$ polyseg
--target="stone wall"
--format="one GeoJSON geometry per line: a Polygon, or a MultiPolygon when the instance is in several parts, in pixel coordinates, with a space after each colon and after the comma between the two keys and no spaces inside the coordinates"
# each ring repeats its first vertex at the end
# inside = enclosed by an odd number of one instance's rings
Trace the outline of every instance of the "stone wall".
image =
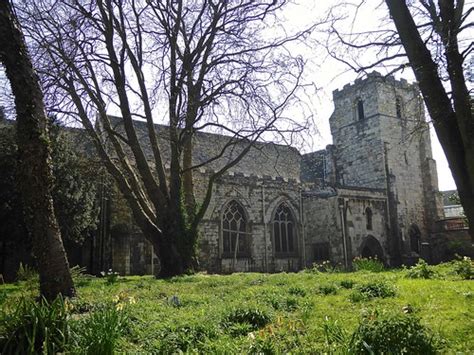
{"type": "Polygon", "coordinates": [[[384,254],[379,256],[387,260],[388,241],[387,224],[386,195],[383,191],[377,191],[366,189],[339,189],[331,191],[314,193],[306,192],[304,196],[304,214],[307,256],[307,264],[322,261],[321,255],[326,254],[320,249],[328,247],[328,260],[349,267],[354,257],[362,255],[365,247],[369,248],[373,255],[378,254],[373,250],[371,238],[377,241],[384,254]],[[367,225],[367,212],[370,208],[371,218],[371,226],[367,225]]]}
{"type": "Polygon", "coordinates": [[[200,229],[201,233],[199,245],[201,268],[213,272],[226,273],[238,271],[264,271],[268,272],[281,271],[295,271],[300,269],[304,259],[303,236],[300,214],[301,214],[300,187],[298,182],[294,180],[287,181],[282,178],[262,178],[255,176],[246,176],[242,174],[229,174],[220,179],[214,186],[213,198],[200,229]],[[222,235],[222,215],[225,208],[230,201],[237,201],[245,211],[248,223],[248,232],[250,240],[250,251],[249,256],[235,259],[223,254],[222,235]],[[298,245],[296,254],[288,257],[275,257],[272,222],[276,209],[281,203],[285,203],[290,208],[295,222],[298,245]]]}
{"type": "MultiPolygon", "coordinates": [[[[280,177],[287,179],[300,179],[300,155],[297,149],[292,147],[273,143],[256,142],[240,162],[229,170],[229,172],[240,172],[249,175],[280,177]]],[[[205,170],[212,171],[219,170],[230,161],[234,160],[249,144],[243,140],[237,140],[233,137],[197,131],[193,137],[193,165],[209,162],[204,166],[205,170]]],[[[169,167],[170,161],[170,153],[168,127],[161,125],[155,125],[163,161],[165,166],[169,167]]],[[[149,161],[154,161],[153,154],[149,143],[148,132],[144,121],[134,121],[134,125],[142,147],[149,161]]],[[[121,118],[112,116],[110,118],[116,131],[123,133],[121,125],[121,118]]],[[[132,156],[130,150],[128,155],[132,156]]]]}
{"type": "Polygon", "coordinates": [[[388,222],[391,236],[388,248],[393,257],[399,261],[402,255],[419,251],[419,246],[414,248],[410,236],[414,230],[419,231],[421,240],[427,239],[430,231],[430,226],[442,216],[441,202],[437,183],[436,164],[432,157],[428,126],[425,121],[422,98],[416,85],[408,83],[404,80],[397,81],[391,77],[386,78],[375,72],[363,80],[356,80],[354,84],[344,86],[343,90],[336,90],[333,94],[336,109],[330,119],[331,128],[336,148],[336,175],[339,186],[373,188],[387,191],[387,199],[388,222]],[[359,100],[363,103],[364,114],[361,118],[358,105],[359,100]]]}
{"type": "Polygon", "coordinates": [[[348,187],[352,186],[374,188],[386,188],[386,178],[384,166],[384,156],[382,140],[380,132],[380,122],[378,118],[378,99],[376,83],[370,80],[358,81],[353,85],[346,85],[342,91],[337,90],[333,92],[333,96],[335,108],[330,120],[331,131],[335,147],[336,165],[336,181],[339,185],[348,187]],[[364,118],[359,117],[357,109],[358,100],[362,100],[364,109],[364,118]]]}

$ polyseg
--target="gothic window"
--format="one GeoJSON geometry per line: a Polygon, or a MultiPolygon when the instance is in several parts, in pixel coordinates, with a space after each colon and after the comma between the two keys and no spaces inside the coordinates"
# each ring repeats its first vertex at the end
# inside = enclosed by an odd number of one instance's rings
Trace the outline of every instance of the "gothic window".
{"type": "Polygon", "coordinates": [[[235,201],[230,201],[224,210],[222,222],[223,242],[223,254],[232,257],[237,256],[241,257],[249,255],[249,236],[247,232],[247,221],[245,213],[241,205],[235,201]]]}
{"type": "Polygon", "coordinates": [[[396,116],[399,120],[400,119],[403,117],[403,106],[402,99],[400,97],[396,97],[396,116]]]}
{"type": "Polygon", "coordinates": [[[372,222],[373,215],[372,210],[368,207],[367,207],[365,212],[366,216],[366,229],[368,230],[372,230],[373,228],[373,220],[372,222]]]}
{"type": "Polygon", "coordinates": [[[365,118],[364,109],[364,104],[363,100],[359,98],[358,100],[357,98],[357,115],[359,120],[363,120],[365,118]]]}
{"type": "Polygon", "coordinates": [[[297,250],[297,245],[296,230],[294,218],[289,208],[286,204],[282,203],[277,209],[274,216],[273,223],[273,233],[275,249],[275,253],[278,255],[282,255],[295,254],[297,250]]]}

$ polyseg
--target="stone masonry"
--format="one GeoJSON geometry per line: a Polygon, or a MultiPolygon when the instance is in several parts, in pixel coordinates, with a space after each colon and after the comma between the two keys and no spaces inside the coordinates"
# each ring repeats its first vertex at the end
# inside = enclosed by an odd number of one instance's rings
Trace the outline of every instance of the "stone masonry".
{"type": "MultiPolygon", "coordinates": [[[[212,201],[202,224],[199,245],[200,268],[209,272],[225,273],[245,271],[275,272],[280,271],[297,271],[314,263],[326,260],[350,267],[355,256],[376,256],[389,265],[410,263],[422,254],[429,244],[433,224],[442,216],[442,206],[437,184],[436,166],[431,153],[431,145],[422,102],[417,85],[384,77],[375,72],[333,93],[334,111],[329,120],[334,143],[324,150],[302,155],[294,148],[273,144],[260,143],[237,165],[215,184],[212,201]]],[[[136,228],[122,228],[115,234],[112,226],[113,268],[125,274],[138,270],[142,273],[151,273],[158,263],[148,243],[138,237],[136,228]]],[[[195,136],[195,163],[206,160],[228,141],[229,137],[214,134],[202,133],[195,136]]],[[[219,168],[231,155],[225,156],[195,173],[195,185],[198,201],[203,195],[204,184],[210,172],[219,168]]],[[[244,144],[237,144],[231,154],[237,154],[244,144]]],[[[110,209],[113,216],[115,206],[113,202],[110,209]]]]}

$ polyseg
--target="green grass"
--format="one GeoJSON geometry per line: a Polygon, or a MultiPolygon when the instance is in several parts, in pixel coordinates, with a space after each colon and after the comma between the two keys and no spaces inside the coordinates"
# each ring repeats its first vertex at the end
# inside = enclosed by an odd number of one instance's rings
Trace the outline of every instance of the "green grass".
{"type": "MultiPolygon", "coordinates": [[[[440,350],[449,353],[474,351],[474,338],[472,334],[474,327],[474,283],[454,275],[450,266],[442,265],[436,268],[436,279],[407,279],[405,270],[378,272],[361,271],[350,273],[318,273],[302,272],[295,274],[282,273],[278,274],[239,273],[225,276],[200,274],[173,278],[169,280],[157,280],[151,277],[119,277],[115,283],[109,285],[106,279],[92,278],[78,287],[78,298],[72,301],[71,319],[81,318],[108,302],[117,302],[117,296],[137,301],[128,303],[126,307],[128,325],[118,341],[116,350],[129,353],[150,352],[172,353],[181,350],[185,352],[214,353],[284,352],[303,353],[342,352],[328,345],[324,329],[325,321],[335,322],[346,334],[352,334],[357,328],[361,319],[374,310],[382,312],[402,313],[408,309],[421,319],[421,324],[431,330],[436,337],[442,339],[440,350]],[[368,283],[382,283],[390,285],[396,291],[393,297],[380,297],[351,301],[351,294],[368,283]]],[[[4,318],[14,311],[20,298],[34,298],[36,290],[24,282],[13,285],[0,285],[0,317],[4,318]]]]}

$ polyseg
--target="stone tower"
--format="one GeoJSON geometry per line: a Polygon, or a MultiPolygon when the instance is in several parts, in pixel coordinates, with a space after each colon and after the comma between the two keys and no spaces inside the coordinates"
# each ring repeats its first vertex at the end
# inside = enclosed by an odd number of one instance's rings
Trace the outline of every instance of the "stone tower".
{"type": "Polygon", "coordinates": [[[409,84],[404,80],[398,81],[391,77],[385,78],[375,71],[365,79],[359,79],[353,84],[333,92],[335,109],[330,119],[330,125],[336,151],[336,181],[338,186],[350,188],[370,188],[384,191],[387,197],[387,214],[390,256],[392,264],[409,263],[411,259],[423,253],[423,244],[429,241],[429,234],[436,219],[442,218],[442,206],[438,188],[436,164],[432,157],[429,129],[425,119],[423,102],[416,84],[409,84]]]}

